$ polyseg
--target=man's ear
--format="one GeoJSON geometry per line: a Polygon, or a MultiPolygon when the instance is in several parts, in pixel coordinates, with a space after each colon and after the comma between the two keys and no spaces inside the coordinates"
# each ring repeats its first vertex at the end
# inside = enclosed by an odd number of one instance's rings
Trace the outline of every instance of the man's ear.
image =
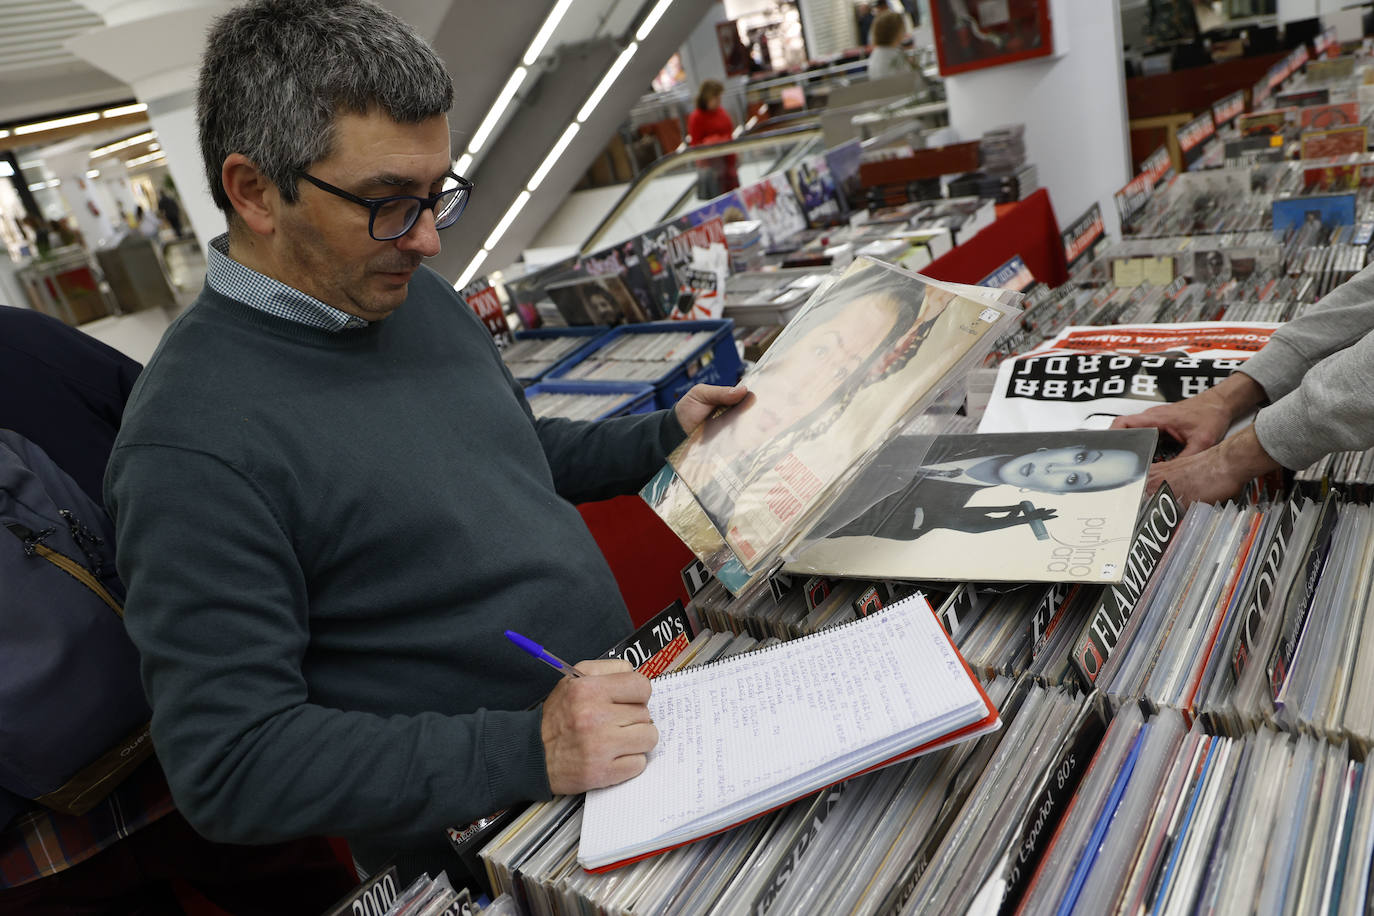
{"type": "Polygon", "coordinates": [[[263,174],[252,160],[240,153],[231,153],[224,161],[221,171],[221,181],[227,197],[236,212],[247,228],[257,235],[266,236],[273,234],[282,202],[280,194],[274,183],[263,174]]]}

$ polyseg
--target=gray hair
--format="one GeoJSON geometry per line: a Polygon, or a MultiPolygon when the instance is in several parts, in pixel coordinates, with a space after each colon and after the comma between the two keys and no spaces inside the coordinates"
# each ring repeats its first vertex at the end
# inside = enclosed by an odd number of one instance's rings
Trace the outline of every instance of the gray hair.
{"type": "Polygon", "coordinates": [[[222,163],[231,152],[245,155],[276,185],[286,203],[297,201],[299,172],[331,154],[337,113],[365,114],[378,107],[399,123],[417,123],[447,112],[452,104],[453,84],[437,54],[402,20],[369,0],[253,0],[221,16],[211,28],[199,77],[197,115],[203,161],[214,202],[231,218],[234,212],[221,180],[222,163]]]}

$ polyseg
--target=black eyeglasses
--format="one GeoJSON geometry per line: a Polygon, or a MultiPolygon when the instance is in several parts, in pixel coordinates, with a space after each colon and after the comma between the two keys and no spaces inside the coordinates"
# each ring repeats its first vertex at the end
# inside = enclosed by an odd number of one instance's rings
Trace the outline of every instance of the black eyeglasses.
{"type": "Polygon", "coordinates": [[[324,191],[368,208],[370,212],[369,233],[372,238],[379,241],[394,240],[406,234],[414,226],[424,208],[434,211],[435,229],[444,229],[454,224],[464,212],[474,183],[449,171],[445,176],[445,185],[441,191],[427,197],[401,196],[370,198],[359,197],[301,171],[299,176],[324,191]]]}

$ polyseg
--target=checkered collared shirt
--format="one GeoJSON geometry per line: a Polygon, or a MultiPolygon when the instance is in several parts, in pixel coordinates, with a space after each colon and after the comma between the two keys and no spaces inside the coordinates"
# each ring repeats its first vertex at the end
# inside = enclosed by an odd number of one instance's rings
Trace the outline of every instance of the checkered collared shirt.
{"type": "Polygon", "coordinates": [[[229,255],[227,234],[222,234],[211,241],[208,248],[206,282],[215,292],[274,316],[322,330],[334,332],[367,326],[367,321],[337,309],[288,285],[241,264],[229,255]]]}

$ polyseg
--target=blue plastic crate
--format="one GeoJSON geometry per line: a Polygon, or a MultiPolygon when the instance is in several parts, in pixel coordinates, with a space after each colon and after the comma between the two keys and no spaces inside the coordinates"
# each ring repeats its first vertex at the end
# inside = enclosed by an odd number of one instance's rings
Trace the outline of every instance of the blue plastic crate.
{"type": "MultiPolygon", "coordinates": [[[[544,339],[560,337],[586,337],[586,343],[572,352],[563,360],[576,359],[594,349],[598,339],[609,333],[610,328],[602,326],[579,326],[575,327],[558,327],[516,331],[512,338],[517,342],[529,339],[544,339]]],[[[526,386],[538,381],[547,376],[550,371],[562,363],[557,362],[544,371],[534,376],[516,375],[516,379],[526,386]]]]}
{"type": "Polygon", "coordinates": [[[582,394],[592,396],[621,393],[626,394],[626,399],[612,409],[592,419],[599,420],[635,414],[647,413],[656,409],[654,387],[646,383],[585,381],[550,381],[534,383],[524,389],[527,400],[540,393],[561,394],[582,394]]]}
{"type": "Polygon", "coordinates": [[[733,321],[728,319],[688,321],[663,321],[619,326],[596,341],[594,345],[569,357],[545,375],[546,380],[556,379],[584,383],[613,383],[610,379],[587,380],[565,378],[568,373],[599,350],[627,335],[711,330],[711,336],[684,355],[655,379],[633,380],[653,386],[655,393],[655,403],[658,408],[671,408],[696,383],[732,386],[739,380],[743,367],[733,337],[733,321]]]}

